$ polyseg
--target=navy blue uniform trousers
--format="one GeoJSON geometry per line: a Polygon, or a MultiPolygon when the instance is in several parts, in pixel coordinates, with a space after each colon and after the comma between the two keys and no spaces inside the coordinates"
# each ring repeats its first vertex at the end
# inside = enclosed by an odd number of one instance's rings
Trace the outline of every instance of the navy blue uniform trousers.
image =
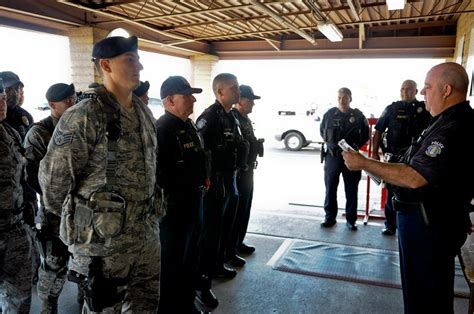
{"type": "Polygon", "coordinates": [[[202,226],[202,209],[203,193],[200,189],[196,188],[182,193],[181,197],[168,198],[167,210],[167,214],[160,219],[161,263],[160,298],[159,313],[191,313],[194,309],[195,287],[197,283],[198,273],[197,264],[198,242],[202,226]]]}
{"type": "Polygon", "coordinates": [[[326,189],[326,193],[324,205],[324,209],[326,214],[326,220],[331,221],[336,219],[338,209],[337,198],[337,191],[340,175],[342,173],[345,188],[346,202],[346,221],[352,224],[357,220],[357,209],[358,187],[361,176],[361,171],[350,171],[345,165],[342,156],[333,156],[330,154],[326,155],[324,169],[325,173],[324,176],[326,189]]]}
{"type": "Polygon", "coordinates": [[[417,210],[403,212],[397,212],[399,240],[401,277],[402,281],[405,313],[409,314],[422,313],[453,313],[454,262],[455,258],[466,238],[466,234],[462,235],[458,230],[448,231],[444,223],[431,223],[428,227],[424,222],[422,214],[417,210]]]}

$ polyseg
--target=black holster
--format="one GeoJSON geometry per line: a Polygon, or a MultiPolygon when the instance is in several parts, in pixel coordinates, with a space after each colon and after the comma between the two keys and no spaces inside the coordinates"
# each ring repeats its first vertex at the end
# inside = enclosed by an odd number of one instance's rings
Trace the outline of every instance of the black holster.
{"type": "Polygon", "coordinates": [[[102,270],[102,261],[100,257],[92,257],[92,261],[89,267],[89,273],[83,286],[84,290],[85,301],[89,309],[94,312],[100,312],[104,309],[113,306],[118,303],[122,302],[125,296],[127,284],[128,284],[128,278],[104,278],[102,270]]]}
{"type": "Polygon", "coordinates": [[[327,151],[324,143],[322,143],[321,146],[320,155],[320,159],[321,163],[324,163],[325,157],[326,159],[327,151]]]}
{"type": "Polygon", "coordinates": [[[424,205],[423,202],[407,202],[401,201],[394,197],[392,200],[393,209],[396,211],[407,213],[413,211],[419,211],[421,214],[424,222],[426,226],[429,226],[430,224],[426,210],[424,205]]]}

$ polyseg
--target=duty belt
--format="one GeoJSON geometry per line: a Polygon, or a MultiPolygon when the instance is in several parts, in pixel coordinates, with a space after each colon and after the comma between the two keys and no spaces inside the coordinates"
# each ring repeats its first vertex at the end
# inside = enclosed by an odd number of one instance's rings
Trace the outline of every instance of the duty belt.
{"type": "MultiPolygon", "coordinates": [[[[123,203],[121,207],[125,212],[127,222],[140,221],[145,221],[151,213],[153,209],[152,207],[154,200],[153,196],[147,199],[138,201],[128,201],[121,197],[123,203]]],[[[96,200],[92,201],[76,195],[74,198],[74,202],[78,203],[83,204],[92,209],[96,208],[98,206],[102,208],[118,208],[117,205],[118,202],[106,200],[96,200]]]]}
{"type": "Polygon", "coordinates": [[[424,202],[406,202],[398,200],[396,197],[392,197],[392,202],[394,210],[403,213],[417,212],[416,211],[420,212],[424,221],[427,227],[428,226],[430,225],[429,221],[425,207],[423,203],[424,202]]]}

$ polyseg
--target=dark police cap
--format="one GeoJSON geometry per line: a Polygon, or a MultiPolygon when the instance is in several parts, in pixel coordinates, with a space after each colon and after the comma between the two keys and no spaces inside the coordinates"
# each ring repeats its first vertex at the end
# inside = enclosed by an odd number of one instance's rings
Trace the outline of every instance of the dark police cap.
{"type": "Polygon", "coordinates": [[[75,94],[75,88],[73,84],[58,83],[49,87],[46,93],[46,99],[51,102],[58,102],[63,100],[75,94]]]}
{"type": "Polygon", "coordinates": [[[137,38],[136,36],[132,36],[128,38],[117,36],[113,36],[101,40],[94,45],[92,53],[93,61],[97,59],[101,59],[112,58],[127,52],[136,52],[138,48],[137,38]]]}
{"type": "Polygon", "coordinates": [[[0,72],[0,78],[3,80],[4,88],[9,88],[13,86],[17,86],[17,85],[22,87],[24,86],[17,74],[13,73],[15,72],[7,71],[2,71],[4,72],[0,72]]]}
{"type": "Polygon", "coordinates": [[[254,94],[253,90],[250,86],[246,85],[241,85],[239,86],[240,92],[240,97],[243,98],[247,98],[251,100],[260,99],[261,97],[254,94]]]}
{"type": "Polygon", "coordinates": [[[143,82],[140,82],[140,84],[133,92],[137,97],[141,97],[142,96],[149,90],[150,85],[151,84],[147,81],[143,82]]]}
{"type": "Polygon", "coordinates": [[[192,88],[189,83],[184,77],[180,76],[170,76],[163,82],[161,87],[160,94],[162,100],[168,96],[179,94],[180,95],[187,95],[197,93],[201,93],[203,89],[199,88],[192,88]]]}

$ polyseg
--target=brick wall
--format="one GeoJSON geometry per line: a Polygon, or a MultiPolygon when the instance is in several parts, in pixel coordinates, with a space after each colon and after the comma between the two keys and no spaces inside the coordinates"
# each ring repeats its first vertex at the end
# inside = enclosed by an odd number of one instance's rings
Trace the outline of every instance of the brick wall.
{"type": "Polygon", "coordinates": [[[84,90],[88,89],[88,85],[93,82],[101,82],[101,79],[91,60],[92,50],[94,43],[106,37],[107,31],[89,27],[72,28],[69,32],[69,43],[72,73],[72,82],[74,83],[77,90],[84,90]]]}
{"type": "MultiPolygon", "coordinates": [[[[471,36],[472,31],[474,27],[474,13],[465,13],[467,14],[462,14],[458,20],[457,27],[456,45],[455,52],[453,57],[453,61],[456,61],[458,54],[459,47],[461,39],[464,35],[464,41],[462,59],[462,65],[466,67],[469,54],[474,59],[474,51],[469,51],[471,36]]],[[[470,10],[474,10],[474,1],[471,1],[470,5],[466,9],[470,10]]]]}

